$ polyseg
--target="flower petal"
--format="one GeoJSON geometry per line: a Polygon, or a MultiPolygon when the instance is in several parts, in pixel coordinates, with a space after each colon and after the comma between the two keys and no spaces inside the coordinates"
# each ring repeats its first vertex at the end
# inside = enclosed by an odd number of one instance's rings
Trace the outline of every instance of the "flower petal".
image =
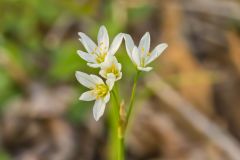
{"type": "Polygon", "coordinates": [[[101,65],[100,64],[92,63],[87,63],[88,66],[94,68],[99,68],[101,65]]]}
{"type": "Polygon", "coordinates": [[[77,53],[81,58],[88,62],[95,62],[95,61],[94,57],[90,54],[82,51],[80,50],[78,50],[77,53]]]}
{"type": "Polygon", "coordinates": [[[152,70],[152,67],[138,67],[138,70],[145,71],[143,72],[148,72],[152,70]]]}
{"type": "Polygon", "coordinates": [[[119,63],[116,63],[117,68],[120,72],[122,68],[122,65],[119,63]]]}
{"type": "Polygon", "coordinates": [[[124,34],[122,33],[120,33],[114,38],[109,50],[109,54],[114,55],[119,48],[121,44],[123,37],[124,34]]]}
{"type": "Polygon", "coordinates": [[[103,115],[106,105],[106,103],[102,100],[104,99],[99,99],[97,100],[96,100],[94,105],[93,108],[93,115],[95,120],[98,121],[101,116],[103,115]]]}
{"type": "Polygon", "coordinates": [[[114,74],[113,73],[109,73],[108,75],[107,73],[107,77],[106,84],[108,85],[109,91],[111,91],[114,85],[116,78],[114,74]]]}
{"type": "Polygon", "coordinates": [[[105,26],[101,26],[98,33],[98,45],[100,49],[101,47],[102,52],[107,52],[109,47],[109,38],[107,30],[105,26]]]}
{"type": "Polygon", "coordinates": [[[121,63],[118,63],[118,61],[116,57],[111,55],[107,57],[110,57],[107,59],[110,63],[109,66],[112,66],[112,64],[116,65],[116,66],[121,63]]]}
{"type": "Polygon", "coordinates": [[[105,103],[109,102],[110,98],[110,93],[109,93],[104,97],[104,101],[105,103]]]}
{"type": "Polygon", "coordinates": [[[105,69],[101,69],[99,72],[99,76],[100,74],[103,78],[107,78],[106,75],[106,70],[105,69]]]}
{"type": "Polygon", "coordinates": [[[100,75],[106,79],[108,79],[107,76],[108,78],[108,74],[112,74],[109,76],[113,76],[112,75],[116,78],[114,79],[117,80],[121,79],[122,74],[121,69],[122,67],[120,63],[119,64],[115,56],[109,55],[107,59],[106,59],[104,63],[102,63],[100,72],[99,73],[100,75]],[[112,68],[113,66],[114,68],[114,69],[112,68]]]}
{"type": "Polygon", "coordinates": [[[140,55],[139,50],[136,46],[133,48],[132,55],[132,59],[134,63],[138,66],[140,66],[140,57],[139,53],[140,55]]]}
{"type": "Polygon", "coordinates": [[[120,72],[119,75],[115,81],[120,80],[122,77],[122,72],[120,72]]]}
{"type": "Polygon", "coordinates": [[[157,46],[155,48],[152,52],[150,56],[148,56],[150,57],[146,59],[146,61],[145,65],[147,65],[157,58],[162,52],[163,54],[163,51],[169,46],[165,43],[161,43],[163,44],[160,44],[157,46]]]}
{"type": "Polygon", "coordinates": [[[91,76],[93,81],[94,81],[95,84],[104,84],[103,80],[99,77],[95,75],[91,74],[90,76],[91,76]]]}
{"type": "Polygon", "coordinates": [[[79,71],[78,70],[75,74],[76,77],[79,82],[84,86],[88,88],[93,89],[95,86],[96,85],[91,76],[85,73],[79,71]]]}
{"type": "Polygon", "coordinates": [[[79,100],[87,101],[91,101],[97,98],[94,96],[92,89],[91,91],[84,92],[79,98],[79,100]]]}
{"type": "Polygon", "coordinates": [[[105,68],[110,66],[114,63],[118,61],[117,60],[115,56],[109,54],[109,55],[106,56],[104,61],[101,65],[101,67],[105,68]]]}
{"type": "Polygon", "coordinates": [[[150,36],[149,32],[146,32],[142,38],[141,39],[139,45],[138,49],[139,47],[139,50],[144,54],[141,54],[145,56],[149,51],[150,47],[150,36]]]}
{"type": "Polygon", "coordinates": [[[131,60],[132,60],[132,53],[134,46],[134,42],[132,38],[129,34],[124,34],[125,44],[127,52],[128,55],[131,60]]]}
{"type": "Polygon", "coordinates": [[[82,38],[79,39],[83,45],[86,49],[88,53],[93,54],[95,51],[96,53],[97,48],[96,44],[85,34],[81,32],[78,33],[78,35],[82,38]]]}

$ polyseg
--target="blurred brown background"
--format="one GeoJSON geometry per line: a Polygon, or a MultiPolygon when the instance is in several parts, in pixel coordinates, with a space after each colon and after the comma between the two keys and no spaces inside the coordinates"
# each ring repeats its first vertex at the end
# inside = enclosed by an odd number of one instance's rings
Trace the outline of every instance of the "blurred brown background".
{"type": "MultiPolygon", "coordinates": [[[[100,25],[106,25],[111,38],[119,32],[125,32],[132,35],[136,43],[147,30],[151,35],[151,48],[162,41],[168,43],[169,47],[154,63],[154,71],[142,75],[138,86],[137,99],[134,112],[127,135],[126,159],[133,160],[240,160],[240,154],[240,1],[236,0],[96,0],[51,0],[47,1],[29,0],[0,0],[0,144],[0,160],[97,160],[116,159],[110,140],[112,136],[109,132],[112,126],[110,113],[111,105],[107,107],[104,117],[98,122],[94,121],[92,115],[92,103],[78,101],[78,97],[83,91],[83,87],[76,81],[74,74],[76,70],[98,73],[93,69],[89,69],[86,64],[75,52],[79,49],[85,50],[78,40],[77,31],[83,31],[95,40],[100,25]]],[[[127,56],[123,43],[117,56],[123,67],[123,78],[121,82],[121,93],[127,102],[132,81],[130,78],[134,76],[134,68],[127,56]]]]}

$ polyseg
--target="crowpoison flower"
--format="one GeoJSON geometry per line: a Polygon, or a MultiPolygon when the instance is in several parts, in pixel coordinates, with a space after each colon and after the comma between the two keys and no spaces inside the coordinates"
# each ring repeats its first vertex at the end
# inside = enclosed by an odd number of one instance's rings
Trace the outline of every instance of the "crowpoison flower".
{"type": "Polygon", "coordinates": [[[154,48],[152,52],[148,51],[150,50],[150,36],[149,32],[146,32],[143,37],[142,37],[138,46],[139,47],[136,47],[132,38],[129,34],[125,34],[124,37],[126,44],[126,48],[128,55],[133,63],[136,65],[138,70],[145,71],[149,71],[153,68],[151,67],[147,67],[148,63],[149,64],[157,58],[168,46],[166,43],[162,43],[158,45],[154,48]]]}
{"type": "Polygon", "coordinates": [[[88,74],[78,71],[77,71],[75,75],[78,81],[84,86],[90,89],[90,90],[85,92],[80,96],[79,100],[87,101],[91,101],[95,100],[95,103],[93,107],[93,115],[95,120],[98,121],[101,116],[103,115],[106,105],[108,102],[110,98],[110,91],[112,90],[114,83],[115,78],[113,76],[109,75],[107,81],[106,79],[106,83],[99,77],[95,75],[90,74],[89,76],[88,74]]]}
{"type": "Polygon", "coordinates": [[[85,48],[87,52],[86,52],[79,50],[77,52],[79,56],[83,59],[88,62],[87,65],[91,67],[96,68],[100,67],[103,62],[104,62],[106,57],[109,55],[114,55],[120,46],[121,43],[123,38],[123,33],[120,33],[114,38],[112,43],[110,47],[109,46],[109,38],[107,30],[105,26],[101,26],[98,33],[98,43],[97,45],[85,34],[81,32],[78,33],[80,37],[80,39],[79,39],[85,48]]]}
{"type": "Polygon", "coordinates": [[[114,77],[116,81],[120,79],[121,79],[122,75],[121,69],[121,65],[117,60],[115,56],[109,55],[111,56],[107,56],[104,62],[102,63],[100,72],[99,73],[101,76],[107,79],[109,78],[107,77],[111,77],[114,76],[114,77]]]}

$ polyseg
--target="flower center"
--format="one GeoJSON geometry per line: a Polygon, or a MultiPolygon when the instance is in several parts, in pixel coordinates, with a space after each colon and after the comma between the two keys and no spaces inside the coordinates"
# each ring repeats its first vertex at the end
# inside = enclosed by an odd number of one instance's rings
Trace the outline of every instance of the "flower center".
{"type": "Polygon", "coordinates": [[[147,56],[150,56],[151,54],[151,52],[149,52],[148,51],[147,56]]]}
{"type": "Polygon", "coordinates": [[[97,99],[102,97],[106,96],[106,95],[108,92],[108,87],[104,84],[97,84],[94,90],[94,94],[96,95],[97,99]]]}
{"type": "Polygon", "coordinates": [[[104,62],[105,58],[107,54],[106,52],[102,53],[101,53],[97,55],[96,59],[97,63],[101,63],[104,62]]]}
{"type": "Polygon", "coordinates": [[[145,65],[145,58],[141,58],[140,64],[143,68],[145,65]]]}
{"type": "Polygon", "coordinates": [[[146,58],[151,56],[151,52],[148,52],[146,56],[148,57],[142,57],[140,63],[140,64],[143,68],[145,66],[145,62],[146,58]]]}
{"type": "Polygon", "coordinates": [[[106,70],[106,74],[111,73],[112,73],[117,77],[119,77],[119,71],[116,66],[117,65],[113,64],[108,68],[106,70]]]}

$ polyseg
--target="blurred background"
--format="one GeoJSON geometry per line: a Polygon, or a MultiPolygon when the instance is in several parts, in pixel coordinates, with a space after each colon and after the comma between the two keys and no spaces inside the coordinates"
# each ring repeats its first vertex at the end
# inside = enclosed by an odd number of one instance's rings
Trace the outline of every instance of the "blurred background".
{"type": "MultiPolygon", "coordinates": [[[[77,70],[97,74],[97,70],[88,68],[83,60],[75,53],[79,49],[84,50],[78,39],[77,32],[81,31],[87,34],[96,41],[97,33],[100,25],[106,25],[111,39],[119,32],[125,32],[131,34],[137,44],[145,32],[149,31],[151,35],[151,48],[162,42],[168,43],[169,47],[154,63],[154,71],[142,74],[137,90],[137,98],[126,141],[126,154],[127,160],[239,160],[240,156],[240,1],[236,0],[67,0],[0,0],[0,124],[0,160],[115,160],[116,152],[113,141],[114,137],[111,131],[114,126],[111,114],[111,102],[107,108],[104,116],[97,124],[92,117],[92,102],[79,101],[78,98],[85,89],[76,80],[74,75],[77,70]]],[[[129,100],[130,89],[135,72],[132,64],[127,56],[123,43],[117,55],[123,66],[123,78],[120,83],[120,91],[127,104],[129,100]]]]}

